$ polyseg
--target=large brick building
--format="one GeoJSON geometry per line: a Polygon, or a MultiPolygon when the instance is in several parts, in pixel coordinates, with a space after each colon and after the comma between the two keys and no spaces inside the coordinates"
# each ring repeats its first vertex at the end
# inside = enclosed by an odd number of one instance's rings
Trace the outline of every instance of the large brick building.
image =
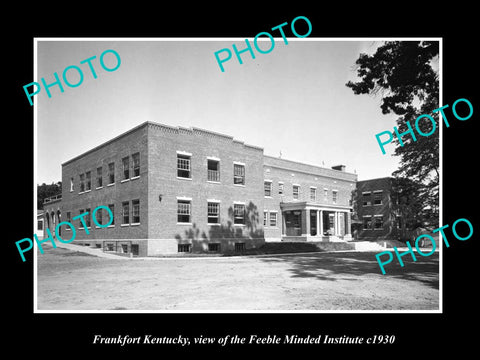
{"type": "MultiPolygon", "coordinates": [[[[174,127],[150,122],[146,122],[62,164],[62,196],[44,203],[45,226],[53,232],[60,221],[72,222],[76,229],[75,243],[143,256],[188,252],[232,252],[257,247],[270,240],[317,241],[351,240],[350,230],[351,194],[358,176],[345,172],[344,165],[329,169],[266,156],[261,148],[243,143],[229,136],[197,128],[174,127]],[[114,215],[113,223],[106,227],[96,226],[91,217],[93,210],[100,205],[108,207],[114,215]],[[82,228],[82,222],[74,217],[86,212],[90,213],[84,217],[87,229],[82,228]]],[[[108,212],[99,209],[95,216],[98,224],[107,224],[110,219],[108,212]]],[[[71,237],[69,227],[61,226],[59,235],[66,240],[71,237]]]]}

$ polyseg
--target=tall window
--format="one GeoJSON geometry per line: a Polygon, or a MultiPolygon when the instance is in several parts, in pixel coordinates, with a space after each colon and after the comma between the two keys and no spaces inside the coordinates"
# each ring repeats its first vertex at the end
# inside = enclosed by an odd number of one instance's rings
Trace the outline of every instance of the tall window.
{"type": "Polygon", "coordinates": [[[268,216],[268,211],[264,211],[264,218],[263,225],[266,226],[267,226],[268,216]]]}
{"type": "Polygon", "coordinates": [[[133,177],[139,177],[140,175],[140,154],[138,153],[136,153],[132,155],[133,165],[133,177]]]}
{"type": "Polygon", "coordinates": [[[97,169],[96,186],[98,188],[102,187],[103,185],[103,174],[102,167],[98,167],[97,169]]]}
{"type": "Polygon", "coordinates": [[[94,221],[95,222],[100,225],[104,224],[103,223],[103,209],[99,209],[95,214],[94,221]]]}
{"type": "Polygon", "coordinates": [[[220,182],[220,173],[219,164],[220,164],[218,160],[208,159],[207,162],[207,180],[210,181],[216,182],[220,182]]]}
{"type": "Polygon", "coordinates": [[[264,181],[264,196],[269,197],[271,197],[272,189],[272,182],[270,181],[264,181]]]}
{"type": "Polygon", "coordinates": [[[312,201],[316,201],[316,188],[311,187],[310,190],[310,200],[312,201]]]}
{"type": "Polygon", "coordinates": [[[85,222],[87,226],[87,228],[90,228],[91,226],[91,214],[90,210],[92,209],[88,208],[85,210],[87,213],[87,215],[83,218],[85,218],[85,222]]]}
{"type": "Polygon", "coordinates": [[[112,221],[110,225],[111,226],[115,225],[115,218],[114,214],[115,216],[114,204],[109,204],[108,206],[112,214],[112,221]]]}
{"type": "MultiPolygon", "coordinates": [[[[66,212],[66,221],[71,223],[71,212],[66,212]]],[[[70,227],[66,228],[69,229],[69,228],[70,227]]]]}
{"type": "Polygon", "coordinates": [[[129,214],[129,203],[128,201],[126,202],[122,202],[122,224],[128,224],[130,223],[129,214]]]}
{"type": "Polygon", "coordinates": [[[337,202],[337,193],[339,192],[335,191],[332,191],[332,200],[333,204],[336,204],[337,202]]]}
{"type": "Polygon", "coordinates": [[[84,174],[80,174],[79,176],[80,180],[80,192],[84,192],[85,190],[85,176],[84,174]]]}
{"type": "Polygon", "coordinates": [[[177,222],[180,223],[190,223],[191,221],[191,201],[187,200],[177,200],[177,207],[178,205],[177,212],[177,222]]]}
{"type": "Polygon", "coordinates": [[[371,197],[371,193],[369,192],[363,192],[362,195],[362,204],[363,206],[367,206],[372,205],[371,197]]]}
{"type": "Polygon", "coordinates": [[[70,178],[70,192],[74,191],[74,178],[72,178],[74,177],[70,178]]]}
{"type": "Polygon", "coordinates": [[[283,182],[279,182],[278,185],[278,191],[279,195],[283,195],[284,191],[284,184],[283,182]]]}
{"type": "Polygon", "coordinates": [[[270,226],[272,227],[276,227],[277,225],[277,213],[275,212],[270,212],[270,226]]]}
{"type": "Polygon", "coordinates": [[[220,203],[216,202],[208,202],[207,207],[208,218],[207,220],[209,224],[216,224],[220,223],[219,215],[220,213],[220,203]]]}
{"type": "MultiPolygon", "coordinates": [[[[83,229],[84,227],[82,219],[82,217],[80,217],[79,220],[80,223],[79,228],[83,229]]],[[[84,213],[84,209],[80,209],[79,211],[79,215],[83,214],[84,213]]]]}
{"type": "Polygon", "coordinates": [[[245,224],[245,205],[243,204],[234,204],[234,224],[245,224]]]}
{"type": "Polygon", "coordinates": [[[245,185],[245,166],[240,164],[234,164],[234,184],[243,185],[245,185]]]}
{"type": "Polygon", "coordinates": [[[372,220],[371,216],[364,216],[363,219],[363,228],[364,230],[368,230],[371,229],[372,225],[372,220]]]}
{"type": "Polygon", "coordinates": [[[373,195],[373,204],[376,205],[381,205],[382,203],[382,199],[383,191],[375,191],[373,195]]]}
{"type": "Polygon", "coordinates": [[[375,216],[374,229],[380,230],[383,229],[383,216],[375,216]]]}
{"type": "Polygon", "coordinates": [[[293,185],[293,199],[299,199],[300,187],[297,185],[293,185]]]}
{"type": "Polygon", "coordinates": [[[108,184],[112,184],[115,183],[115,164],[113,162],[108,164],[108,184]]]}
{"type": "Polygon", "coordinates": [[[177,176],[183,178],[191,178],[191,165],[190,167],[191,158],[189,155],[177,154],[177,176]]]}
{"type": "Polygon", "coordinates": [[[132,223],[140,223],[140,206],[139,199],[135,199],[137,200],[132,200],[132,223]]]}
{"type": "Polygon", "coordinates": [[[122,181],[123,180],[129,179],[129,157],[126,157],[122,159],[123,175],[122,181]]]}
{"type": "Polygon", "coordinates": [[[91,190],[91,172],[89,171],[87,172],[86,173],[86,182],[85,189],[86,191],[91,190]]]}

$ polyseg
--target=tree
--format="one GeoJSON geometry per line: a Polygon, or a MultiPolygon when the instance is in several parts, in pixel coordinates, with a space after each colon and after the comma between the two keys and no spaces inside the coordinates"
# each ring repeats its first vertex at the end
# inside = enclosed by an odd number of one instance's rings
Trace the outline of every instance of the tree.
{"type": "Polygon", "coordinates": [[[56,184],[52,182],[52,184],[48,185],[44,183],[41,185],[37,185],[37,209],[43,209],[43,203],[46,198],[60,194],[61,194],[62,190],[62,182],[60,181],[56,183],[56,184]]]}
{"type": "MultiPolygon", "coordinates": [[[[422,211],[428,211],[431,215],[423,217],[433,224],[438,223],[439,167],[439,126],[438,113],[433,114],[433,110],[439,108],[439,89],[438,74],[432,66],[439,53],[439,44],[435,41],[389,41],[379,47],[373,55],[361,54],[356,62],[357,68],[357,74],[361,80],[357,82],[350,81],[345,85],[351,88],[355,94],[382,95],[381,110],[383,114],[393,113],[399,116],[396,122],[399,134],[408,130],[407,121],[413,126],[417,117],[423,114],[428,114],[436,120],[437,130],[427,137],[421,136],[416,136],[417,142],[409,135],[402,137],[403,147],[394,135],[394,141],[395,147],[394,156],[400,156],[399,168],[391,175],[398,178],[405,177],[418,182],[422,185],[420,189],[421,198],[425,201],[422,211]]],[[[430,133],[433,125],[427,121],[421,121],[418,126],[423,133],[430,133]]]]}

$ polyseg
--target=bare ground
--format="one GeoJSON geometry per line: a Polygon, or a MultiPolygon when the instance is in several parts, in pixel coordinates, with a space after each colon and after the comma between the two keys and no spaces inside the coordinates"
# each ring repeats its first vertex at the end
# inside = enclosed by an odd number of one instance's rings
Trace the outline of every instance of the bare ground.
{"type": "Polygon", "coordinates": [[[196,310],[204,311],[229,310],[335,310],[439,310],[439,264],[438,253],[425,257],[417,256],[417,262],[403,258],[406,264],[403,268],[394,262],[386,266],[387,275],[381,274],[373,252],[347,252],[280,255],[265,257],[237,257],[140,260],[125,259],[117,260],[102,258],[58,248],[46,250],[43,255],[38,253],[37,301],[39,310],[196,310]]]}

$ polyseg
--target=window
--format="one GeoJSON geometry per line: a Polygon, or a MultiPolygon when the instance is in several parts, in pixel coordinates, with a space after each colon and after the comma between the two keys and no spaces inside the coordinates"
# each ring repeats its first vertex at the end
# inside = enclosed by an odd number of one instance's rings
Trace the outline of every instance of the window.
{"type": "Polygon", "coordinates": [[[245,185],[245,166],[240,164],[234,164],[234,184],[241,185],[245,185]]]}
{"type": "Polygon", "coordinates": [[[293,185],[293,199],[299,199],[299,197],[300,187],[297,185],[293,185]]]}
{"type": "Polygon", "coordinates": [[[219,224],[220,222],[219,216],[220,210],[220,203],[216,202],[208,202],[207,207],[208,218],[207,221],[210,224],[219,224]]]}
{"type": "Polygon", "coordinates": [[[37,230],[43,230],[43,220],[38,220],[37,223],[37,230]]]}
{"type": "Polygon", "coordinates": [[[108,184],[112,184],[115,183],[115,164],[113,163],[109,163],[108,166],[108,184]]]}
{"type": "Polygon", "coordinates": [[[272,182],[270,181],[264,181],[264,196],[267,197],[271,197],[272,191],[272,182]]]}
{"type": "Polygon", "coordinates": [[[181,178],[191,178],[191,172],[190,163],[191,157],[188,155],[178,154],[177,152],[177,176],[181,178]]]}
{"type": "Polygon", "coordinates": [[[332,190],[332,200],[333,204],[336,204],[337,202],[337,195],[338,191],[332,190]]]}
{"type": "Polygon", "coordinates": [[[220,250],[220,243],[209,243],[208,246],[208,251],[217,252],[221,251],[220,250]]]}
{"type": "Polygon", "coordinates": [[[139,199],[135,199],[137,200],[132,200],[132,223],[140,223],[140,204],[139,199]]]}
{"type": "Polygon", "coordinates": [[[383,216],[375,216],[374,229],[379,230],[383,229],[383,216]]]}
{"type": "Polygon", "coordinates": [[[373,198],[373,204],[376,205],[381,205],[382,203],[382,199],[383,191],[374,191],[373,198]]]}
{"type": "Polygon", "coordinates": [[[241,225],[245,224],[245,205],[243,204],[234,204],[234,224],[237,224],[241,225]]]}
{"type": "Polygon", "coordinates": [[[97,169],[96,186],[97,188],[101,188],[103,185],[103,174],[102,167],[98,167],[97,169]]]}
{"type": "Polygon", "coordinates": [[[121,244],[122,252],[124,253],[128,253],[128,244],[121,244]]]}
{"type": "Polygon", "coordinates": [[[178,252],[191,252],[191,244],[178,244],[178,252]]]}
{"type": "Polygon", "coordinates": [[[216,182],[220,182],[220,176],[219,161],[217,160],[208,159],[207,162],[207,180],[209,181],[216,182]]]}
{"type": "Polygon", "coordinates": [[[136,153],[132,155],[133,165],[133,177],[139,177],[140,175],[140,154],[138,153],[136,153]]]}
{"type": "Polygon", "coordinates": [[[80,180],[80,192],[84,192],[85,190],[85,178],[84,174],[80,174],[79,176],[80,180]]]}
{"type": "MultiPolygon", "coordinates": [[[[66,212],[66,221],[71,223],[71,212],[66,212]]],[[[66,228],[69,229],[69,228],[70,227],[66,228]]]]}
{"type": "Polygon", "coordinates": [[[129,214],[129,203],[128,201],[126,202],[122,202],[122,224],[125,225],[130,223],[129,214]]]}
{"type": "Polygon", "coordinates": [[[96,211],[95,215],[94,222],[96,221],[97,224],[102,225],[103,223],[103,209],[98,209],[100,210],[96,211]]]}
{"type": "Polygon", "coordinates": [[[235,252],[242,252],[246,250],[246,247],[244,242],[237,242],[239,243],[235,243],[235,252]]]}
{"type": "Polygon", "coordinates": [[[283,182],[279,182],[278,185],[278,189],[279,189],[278,191],[279,195],[283,195],[284,191],[284,184],[283,182]]]}
{"type": "Polygon", "coordinates": [[[402,219],[401,215],[397,215],[396,218],[396,225],[398,229],[402,229],[403,225],[402,227],[403,223],[402,225],[402,219]]]}
{"type": "Polygon", "coordinates": [[[316,201],[316,188],[312,187],[310,189],[310,200],[312,201],[316,201]]]}
{"type": "Polygon", "coordinates": [[[264,211],[264,220],[263,225],[266,226],[267,226],[268,220],[268,211],[264,211]]]}
{"type": "Polygon", "coordinates": [[[72,178],[74,177],[70,178],[70,192],[73,192],[74,190],[74,178],[72,178]]]}
{"type": "MultiPolygon", "coordinates": [[[[84,227],[82,219],[82,217],[79,217],[79,221],[80,223],[79,228],[83,229],[84,227]]],[[[83,214],[84,213],[84,209],[80,209],[79,211],[79,215],[83,214]]]]}
{"type": "Polygon", "coordinates": [[[108,243],[106,244],[107,250],[108,251],[114,251],[114,244],[112,243],[108,243]]]}
{"type": "Polygon", "coordinates": [[[177,212],[177,222],[180,223],[190,223],[191,221],[191,201],[187,200],[177,200],[178,207],[177,212]]]}
{"type": "Polygon", "coordinates": [[[86,173],[86,180],[85,191],[87,191],[91,190],[91,172],[89,171],[87,172],[86,173]]]}
{"type": "Polygon", "coordinates": [[[270,212],[270,226],[272,227],[276,227],[277,225],[277,213],[275,212],[270,212]]]}
{"type": "Polygon", "coordinates": [[[363,206],[367,206],[372,205],[371,198],[371,193],[369,192],[363,192],[362,195],[362,204],[363,206]]]}
{"type": "Polygon", "coordinates": [[[368,230],[371,229],[372,225],[372,220],[371,216],[364,216],[363,219],[363,228],[364,230],[368,230]]]}
{"type": "Polygon", "coordinates": [[[115,224],[115,218],[114,213],[115,215],[114,208],[114,204],[109,204],[108,206],[112,214],[112,221],[110,225],[108,226],[114,226],[115,224]]]}
{"type": "Polygon", "coordinates": [[[126,157],[122,159],[123,175],[123,176],[122,180],[126,180],[129,179],[129,157],[126,157]]]}
{"type": "Polygon", "coordinates": [[[85,210],[87,213],[85,217],[84,216],[85,220],[85,221],[87,228],[90,228],[91,226],[91,214],[90,210],[92,209],[88,208],[85,210]]]}
{"type": "Polygon", "coordinates": [[[324,188],[324,199],[327,200],[328,198],[328,189],[324,188]]]}

